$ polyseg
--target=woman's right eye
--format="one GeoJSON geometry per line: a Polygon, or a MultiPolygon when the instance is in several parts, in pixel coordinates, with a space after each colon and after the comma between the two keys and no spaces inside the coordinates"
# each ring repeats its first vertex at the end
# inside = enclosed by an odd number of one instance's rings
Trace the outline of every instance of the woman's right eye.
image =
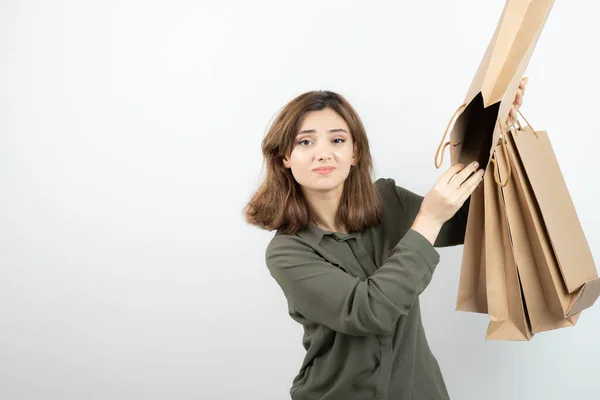
{"type": "Polygon", "coordinates": [[[310,141],[311,140],[305,139],[300,141],[299,140],[298,144],[303,145],[308,145],[310,141]]]}

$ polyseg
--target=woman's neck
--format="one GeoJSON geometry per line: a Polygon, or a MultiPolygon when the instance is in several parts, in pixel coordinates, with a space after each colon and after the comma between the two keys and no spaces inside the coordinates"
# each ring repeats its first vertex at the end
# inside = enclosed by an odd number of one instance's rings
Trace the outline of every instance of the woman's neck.
{"type": "Polygon", "coordinates": [[[337,188],[327,192],[317,192],[308,190],[304,190],[304,194],[309,206],[314,214],[316,219],[315,223],[320,228],[327,231],[347,233],[345,227],[337,224],[336,222],[336,218],[343,189],[343,185],[341,185],[337,188]]]}

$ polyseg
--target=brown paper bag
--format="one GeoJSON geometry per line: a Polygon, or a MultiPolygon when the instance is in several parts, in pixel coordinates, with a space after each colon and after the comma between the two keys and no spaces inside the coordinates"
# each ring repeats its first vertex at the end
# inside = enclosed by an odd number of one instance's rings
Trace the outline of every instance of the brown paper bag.
{"type": "MultiPolygon", "coordinates": [[[[542,268],[546,261],[542,251],[542,245],[536,231],[532,215],[527,202],[525,192],[529,188],[523,187],[519,177],[522,173],[522,166],[515,166],[514,153],[509,151],[510,168],[513,172],[506,186],[502,188],[513,252],[524,296],[526,311],[532,334],[575,325],[578,314],[566,319],[553,313],[546,302],[538,265],[542,268]]],[[[509,150],[513,149],[509,141],[509,150]]],[[[531,199],[531,193],[527,194],[531,199]]]]}
{"type": "Polygon", "coordinates": [[[600,294],[600,281],[591,252],[567,188],[547,133],[543,131],[533,131],[529,125],[513,133],[508,132],[508,144],[515,161],[515,172],[523,187],[528,189],[524,191],[527,204],[535,229],[535,233],[540,243],[540,249],[533,247],[539,254],[538,270],[546,300],[550,308],[557,316],[565,318],[574,316],[593,305],[600,294]]]}
{"type": "Polygon", "coordinates": [[[484,216],[484,188],[482,184],[472,193],[469,208],[469,217],[467,221],[462,262],[456,308],[457,311],[481,313],[487,314],[487,301],[485,267],[484,216]]]}
{"type": "MultiPolygon", "coordinates": [[[[508,228],[504,206],[505,201],[500,187],[494,180],[494,173],[491,167],[486,170],[484,183],[485,223],[485,250],[486,288],[490,321],[486,335],[486,340],[530,340],[532,336],[526,318],[519,279],[508,228]]],[[[506,171],[502,157],[498,157],[498,151],[496,151],[496,161],[498,170],[506,171]]]]}
{"type": "Polygon", "coordinates": [[[476,159],[482,167],[487,167],[495,144],[499,141],[500,131],[499,123],[506,121],[519,85],[555,0],[507,0],[496,28],[465,97],[463,104],[456,112],[455,116],[462,111],[452,129],[449,143],[443,143],[454,116],[448,125],[436,154],[435,160],[436,168],[442,165],[445,148],[451,145],[451,165],[461,161],[465,166],[476,159]],[[440,150],[442,159],[438,161],[440,150]]]}

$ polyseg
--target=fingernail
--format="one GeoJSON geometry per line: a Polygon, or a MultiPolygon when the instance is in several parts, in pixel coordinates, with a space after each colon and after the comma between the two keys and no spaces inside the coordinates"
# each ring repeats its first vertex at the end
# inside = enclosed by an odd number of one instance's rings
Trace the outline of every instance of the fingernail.
{"type": "Polygon", "coordinates": [[[478,162],[474,162],[473,165],[474,168],[476,168],[480,165],[479,164],[478,162]]]}

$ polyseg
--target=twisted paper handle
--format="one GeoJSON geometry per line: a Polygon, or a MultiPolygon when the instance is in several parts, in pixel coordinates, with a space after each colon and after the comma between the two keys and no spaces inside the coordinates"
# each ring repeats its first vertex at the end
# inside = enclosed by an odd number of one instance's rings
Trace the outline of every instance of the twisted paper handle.
{"type": "MultiPolygon", "coordinates": [[[[519,134],[517,133],[522,130],[522,126],[519,121],[518,118],[514,118],[511,116],[509,116],[510,120],[513,121],[512,126],[513,128],[515,124],[515,122],[518,126],[518,131],[516,128],[515,130],[515,134],[519,134]]],[[[527,124],[531,129],[534,135],[538,138],[538,136],[535,130],[530,123],[526,118],[521,112],[520,110],[517,110],[518,114],[524,119],[527,124]]]]}
{"type": "MultiPolygon", "coordinates": [[[[511,171],[506,144],[506,132],[503,128],[500,119],[498,119],[498,123],[502,133],[501,143],[503,152],[505,157],[507,168],[507,177],[505,182],[502,182],[499,178],[499,167],[496,162],[495,158],[496,153],[491,160],[495,167],[494,176],[496,183],[502,187],[505,187],[508,182],[511,176],[511,171]]],[[[518,131],[522,131],[523,128],[518,118],[514,118],[509,115],[509,119],[512,123],[510,128],[515,128],[515,135],[518,135],[518,131]],[[518,129],[514,126],[517,125],[518,129]]],[[[532,133],[538,138],[538,136],[535,130],[520,110],[517,110],[518,114],[524,119],[527,124],[531,129],[532,133]]]]}
{"type": "Polygon", "coordinates": [[[511,176],[512,171],[511,170],[509,157],[506,145],[507,138],[506,137],[506,132],[502,126],[500,118],[498,118],[498,124],[502,133],[502,137],[500,138],[502,147],[502,151],[504,154],[506,164],[507,172],[506,178],[504,182],[501,181],[499,175],[499,167],[495,159],[497,153],[494,148],[494,154],[490,161],[495,165],[494,174],[494,179],[496,183],[502,187],[506,186],[511,176]]]}
{"type": "Polygon", "coordinates": [[[449,141],[444,144],[444,141],[457,115],[461,110],[467,106],[466,103],[459,106],[454,113],[452,117],[448,123],[443,136],[437,149],[434,160],[435,168],[439,169],[443,162],[444,155],[446,148],[452,143],[449,141]],[[438,161],[440,150],[441,152],[441,160],[438,161]]]}

